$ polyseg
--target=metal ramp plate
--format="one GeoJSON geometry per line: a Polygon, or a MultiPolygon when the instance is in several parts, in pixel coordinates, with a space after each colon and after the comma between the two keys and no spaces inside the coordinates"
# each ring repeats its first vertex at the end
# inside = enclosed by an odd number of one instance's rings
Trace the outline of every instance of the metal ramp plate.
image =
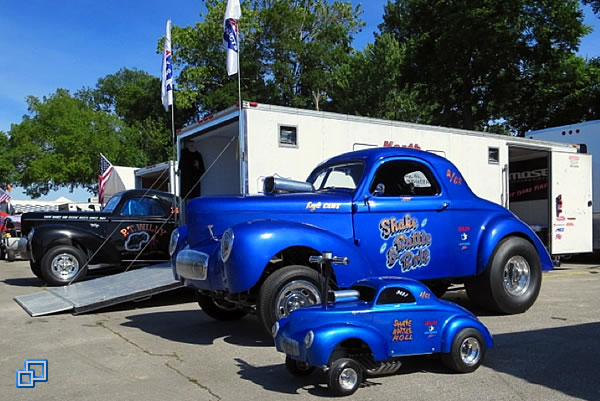
{"type": "Polygon", "coordinates": [[[73,284],[69,286],[57,287],[48,290],[22,296],[18,296],[13,299],[32,316],[40,316],[70,310],[75,314],[86,312],[128,301],[140,299],[152,295],[182,287],[182,283],[174,280],[170,265],[166,263],[101,277],[73,284]]]}

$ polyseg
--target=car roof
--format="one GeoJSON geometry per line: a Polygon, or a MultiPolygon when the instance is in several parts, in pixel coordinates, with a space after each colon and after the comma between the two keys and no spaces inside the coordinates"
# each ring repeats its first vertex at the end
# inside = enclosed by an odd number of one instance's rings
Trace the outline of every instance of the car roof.
{"type": "Polygon", "coordinates": [[[332,163],[336,163],[346,161],[362,159],[366,162],[370,163],[382,158],[394,156],[404,156],[417,157],[428,161],[435,164],[438,163],[449,163],[448,160],[431,152],[411,148],[389,147],[376,147],[374,148],[364,149],[356,151],[347,152],[334,157],[326,161],[327,164],[332,163]]]}

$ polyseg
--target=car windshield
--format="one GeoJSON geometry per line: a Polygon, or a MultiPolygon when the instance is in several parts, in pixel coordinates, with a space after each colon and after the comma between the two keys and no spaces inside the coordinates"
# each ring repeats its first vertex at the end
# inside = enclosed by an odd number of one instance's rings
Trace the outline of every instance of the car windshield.
{"type": "Polygon", "coordinates": [[[102,211],[105,212],[112,213],[116,207],[118,205],[121,198],[121,194],[117,194],[117,195],[111,197],[102,211]]]}
{"type": "Polygon", "coordinates": [[[361,162],[349,162],[351,163],[346,163],[321,167],[316,169],[311,174],[307,181],[313,185],[315,191],[335,189],[355,190],[360,182],[364,171],[364,164],[361,162]]]}

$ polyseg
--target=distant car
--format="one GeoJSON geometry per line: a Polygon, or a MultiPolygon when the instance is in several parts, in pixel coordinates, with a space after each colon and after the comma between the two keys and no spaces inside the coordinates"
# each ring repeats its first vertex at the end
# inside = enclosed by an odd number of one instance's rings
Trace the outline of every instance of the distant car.
{"type": "Polygon", "coordinates": [[[329,390],[334,395],[349,395],[355,392],[361,383],[366,370],[400,368],[400,357],[409,355],[440,354],[443,362],[452,370],[463,373],[474,371],[481,365],[487,350],[493,346],[493,340],[488,330],[472,313],[457,305],[437,298],[426,285],[414,280],[405,278],[377,277],[358,281],[351,290],[333,291],[335,303],[325,306],[313,306],[297,309],[274,324],[272,332],[277,350],[286,354],[286,366],[289,372],[295,375],[308,375],[316,366],[326,369],[329,390]]]}
{"type": "Polygon", "coordinates": [[[8,215],[0,212],[0,260],[6,259],[9,261],[13,261],[18,255],[17,249],[18,247],[18,242],[21,236],[21,216],[15,215],[8,215]]]}
{"type": "Polygon", "coordinates": [[[168,248],[170,235],[175,227],[176,208],[173,195],[167,192],[152,190],[128,190],[117,194],[112,197],[101,212],[43,212],[25,213],[21,220],[24,237],[19,248],[28,250],[31,270],[37,276],[51,285],[63,285],[80,280],[85,276],[89,265],[103,265],[116,266],[132,264],[145,265],[167,261],[169,257],[168,248]]]}

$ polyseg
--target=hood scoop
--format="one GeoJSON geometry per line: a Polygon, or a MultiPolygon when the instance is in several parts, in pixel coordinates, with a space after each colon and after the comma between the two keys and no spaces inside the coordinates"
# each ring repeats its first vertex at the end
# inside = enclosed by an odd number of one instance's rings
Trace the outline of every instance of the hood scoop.
{"type": "Polygon", "coordinates": [[[263,192],[266,194],[293,193],[310,193],[315,191],[311,183],[305,182],[271,176],[265,178],[263,186],[263,192]]]}

